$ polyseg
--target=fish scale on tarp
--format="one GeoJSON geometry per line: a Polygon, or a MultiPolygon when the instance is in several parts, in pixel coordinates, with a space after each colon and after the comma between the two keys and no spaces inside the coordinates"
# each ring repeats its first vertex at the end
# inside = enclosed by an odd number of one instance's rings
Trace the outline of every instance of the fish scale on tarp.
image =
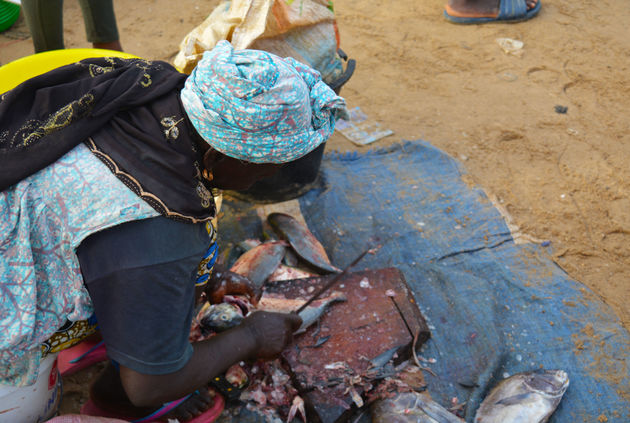
{"type": "MultiPolygon", "coordinates": [[[[322,164],[322,184],[300,198],[302,213],[311,231],[322,242],[334,265],[343,268],[376,237],[384,244],[378,253],[365,259],[356,269],[396,267],[402,270],[415,297],[431,328],[432,337],[422,349],[421,356],[437,360],[429,365],[436,376],[424,373],[433,399],[448,408],[454,396],[461,403],[466,402],[465,417],[470,423],[480,402],[497,382],[507,375],[539,368],[567,370],[571,384],[550,422],[593,422],[600,421],[619,422],[630,420],[630,377],[628,373],[630,337],[610,308],[583,285],[573,280],[553,263],[545,247],[532,244],[515,245],[502,217],[479,188],[471,187],[462,180],[463,169],[446,154],[422,140],[362,154],[328,154],[322,164]]],[[[226,241],[231,228],[247,222],[243,216],[255,216],[244,204],[229,203],[220,230],[226,241]],[[238,223],[230,222],[232,212],[239,216],[238,223]]],[[[257,230],[259,223],[247,223],[257,230]]]]}

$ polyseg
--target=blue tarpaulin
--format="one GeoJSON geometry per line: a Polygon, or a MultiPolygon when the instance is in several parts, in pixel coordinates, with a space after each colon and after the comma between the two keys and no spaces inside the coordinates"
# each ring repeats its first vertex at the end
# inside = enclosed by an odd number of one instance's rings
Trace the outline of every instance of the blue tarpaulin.
{"type": "MultiPolygon", "coordinates": [[[[384,244],[376,255],[365,258],[355,270],[396,266],[402,271],[431,329],[432,337],[421,350],[421,356],[436,361],[428,365],[436,376],[425,373],[428,390],[434,400],[449,408],[454,397],[465,404],[465,418],[470,423],[480,402],[499,380],[514,373],[536,369],[564,369],[570,376],[570,386],[550,422],[629,422],[630,418],[629,334],[609,307],[584,285],[572,279],[551,260],[549,248],[536,244],[516,244],[503,218],[481,190],[462,181],[463,170],[449,155],[421,140],[361,154],[327,154],[322,164],[322,184],[300,198],[301,211],[310,229],[323,244],[334,264],[343,269],[376,238],[384,244]]],[[[220,230],[237,233],[235,229],[244,219],[230,219],[229,209],[220,230]]]]}

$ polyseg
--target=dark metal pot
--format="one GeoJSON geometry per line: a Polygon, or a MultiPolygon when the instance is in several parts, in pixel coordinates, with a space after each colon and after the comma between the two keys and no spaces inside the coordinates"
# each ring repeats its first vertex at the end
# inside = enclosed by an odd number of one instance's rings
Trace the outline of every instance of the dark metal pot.
{"type": "MultiPolygon", "coordinates": [[[[303,157],[285,165],[274,175],[257,182],[246,191],[230,192],[229,194],[240,199],[257,203],[271,203],[285,201],[299,197],[312,188],[317,181],[320,166],[325,148],[325,143],[303,157]]],[[[354,72],[356,65],[355,60],[349,58],[340,48],[337,53],[346,63],[345,69],[341,76],[335,80],[327,83],[338,95],[341,88],[350,78],[354,72]]]]}

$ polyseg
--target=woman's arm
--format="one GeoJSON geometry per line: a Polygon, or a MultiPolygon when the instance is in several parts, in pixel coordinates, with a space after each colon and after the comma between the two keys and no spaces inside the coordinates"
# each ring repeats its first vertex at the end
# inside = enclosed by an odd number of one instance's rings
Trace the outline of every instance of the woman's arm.
{"type": "Polygon", "coordinates": [[[186,365],[177,372],[163,375],[150,375],[137,372],[124,366],[120,366],[120,375],[123,386],[131,402],[138,407],[158,406],[165,402],[180,398],[206,385],[211,379],[225,371],[233,364],[243,360],[259,358],[272,358],[278,355],[292,339],[292,334],[301,324],[301,318],[296,314],[277,313],[260,311],[252,314],[245,319],[242,324],[228,331],[219,334],[207,340],[193,344],[193,355],[186,365]]]}

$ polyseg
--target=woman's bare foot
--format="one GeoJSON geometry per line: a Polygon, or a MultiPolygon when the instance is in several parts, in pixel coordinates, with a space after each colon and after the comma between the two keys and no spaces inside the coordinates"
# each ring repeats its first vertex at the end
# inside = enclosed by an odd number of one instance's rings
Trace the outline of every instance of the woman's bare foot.
{"type": "MultiPolygon", "coordinates": [[[[97,407],[105,411],[110,412],[116,415],[124,416],[131,420],[144,417],[156,411],[156,408],[139,408],[134,406],[129,400],[123,388],[118,371],[114,366],[110,363],[91,387],[90,392],[90,398],[97,407]]],[[[169,419],[177,419],[181,422],[185,422],[207,411],[213,405],[214,399],[206,389],[192,395],[174,409],[160,419],[166,421],[169,419]]]]}
{"type": "MultiPolygon", "coordinates": [[[[484,17],[493,18],[498,16],[499,10],[499,2],[496,0],[449,0],[449,1],[445,8],[447,13],[452,16],[461,17],[484,17]]],[[[527,5],[528,10],[533,9],[539,0],[525,0],[527,5]]]]}

